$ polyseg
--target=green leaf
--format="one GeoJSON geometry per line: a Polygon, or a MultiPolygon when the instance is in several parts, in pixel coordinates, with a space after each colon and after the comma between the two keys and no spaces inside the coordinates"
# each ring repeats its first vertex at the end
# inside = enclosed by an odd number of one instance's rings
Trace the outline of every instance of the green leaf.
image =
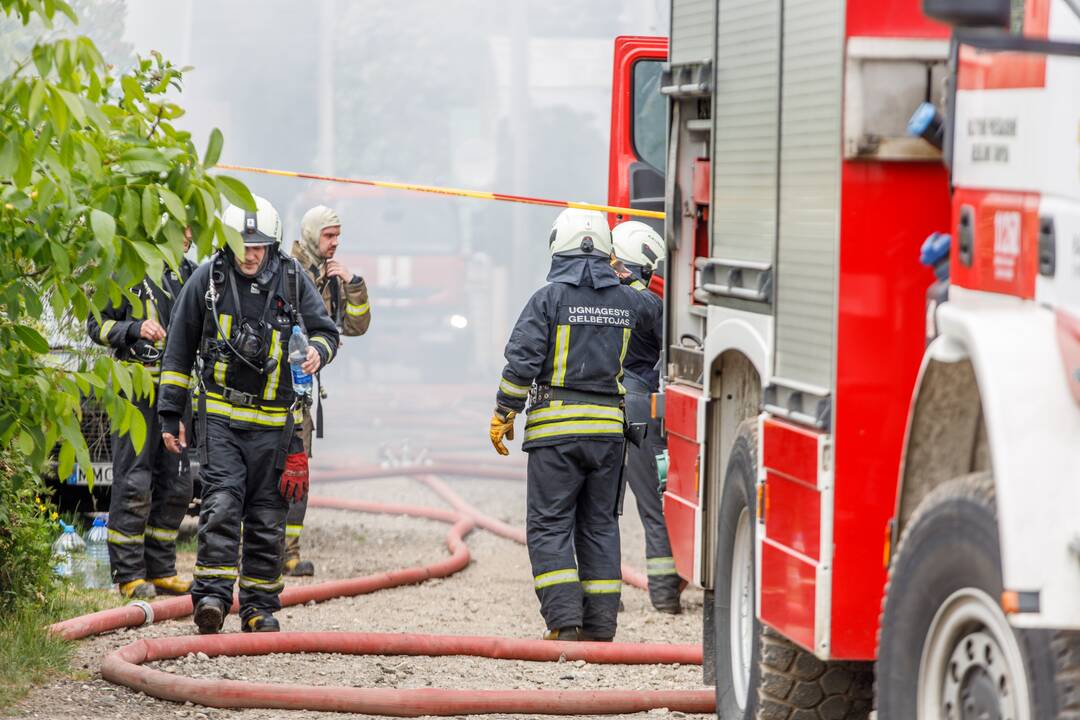
{"type": "Polygon", "coordinates": [[[163,257],[159,249],[156,245],[140,240],[132,241],[132,245],[146,266],[146,274],[153,278],[157,278],[162,275],[164,268],[164,264],[163,257]]]}
{"type": "Polygon", "coordinates": [[[146,98],[142,88],[136,78],[130,75],[126,75],[121,78],[121,86],[124,92],[125,100],[129,102],[136,100],[145,102],[146,98]]]}
{"type": "Polygon", "coordinates": [[[161,197],[169,212],[180,222],[186,224],[187,222],[187,213],[183,203],[177,195],[167,188],[162,187],[160,190],[161,197]]]}
{"type": "Polygon", "coordinates": [[[58,89],[57,93],[79,125],[81,126],[86,124],[86,113],[84,107],[80,98],[70,91],[58,89]]]}
{"type": "Polygon", "coordinates": [[[22,325],[15,325],[14,328],[15,333],[23,344],[34,353],[43,354],[48,353],[50,348],[48,343],[42,335],[36,330],[28,326],[22,325]]]}
{"type": "Polygon", "coordinates": [[[104,245],[110,244],[115,236],[116,228],[116,222],[112,215],[97,209],[92,209],[90,220],[92,229],[97,240],[104,245]]]}
{"type": "Polygon", "coordinates": [[[205,168],[211,168],[215,166],[220,158],[221,153],[223,146],[223,136],[221,132],[218,128],[213,128],[210,134],[208,145],[203,162],[205,168]]]}
{"type": "Polygon", "coordinates": [[[141,452],[146,439],[147,428],[145,420],[140,411],[134,405],[130,405],[128,411],[129,433],[131,441],[136,453],[141,452]]]}
{"type": "Polygon", "coordinates": [[[27,110],[27,117],[33,122],[44,103],[45,99],[47,93],[45,83],[39,79],[35,83],[29,99],[29,104],[27,110]]]}
{"type": "Polygon", "coordinates": [[[161,218],[160,213],[160,208],[157,190],[157,186],[153,185],[148,185],[143,191],[142,195],[141,210],[143,226],[148,237],[153,238],[160,223],[161,218]]]}
{"type": "Polygon", "coordinates": [[[233,228],[220,222],[216,227],[223,244],[231,248],[237,257],[243,257],[244,253],[244,246],[243,239],[239,232],[233,228]]]}
{"type": "Polygon", "coordinates": [[[14,174],[19,162],[18,150],[15,143],[10,140],[7,136],[2,136],[3,144],[0,148],[0,176],[6,177],[10,177],[14,174]]]}
{"type": "Polygon", "coordinates": [[[159,151],[152,148],[141,147],[127,150],[120,157],[120,161],[123,167],[133,174],[159,173],[167,172],[171,169],[169,164],[159,151]]]}
{"type": "Polygon", "coordinates": [[[230,176],[224,175],[218,175],[214,179],[218,189],[232,204],[248,211],[255,211],[256,207],[254,199],[249,189],[239,180],[230,176]]]}
{"type": "Polygon", "coordinates": [[[78,24],[78,19],[74,11],[68,3],[63,0],[54,0],[56,9],[68,17],[73,24],[78,24]]]}
{"type": "Polygon", "coordinates": [[[74,468],[75,451],[73,446],[69,443],[65,442],[61,447],[59,454],[58,476],[62,481],[70,476],[74,468]]]}
{"type": "Polygon", "coordinates": [[[130,188],[126,188],[124,192],[122,210],[122,218],[129,236],[137,232],[139,228],[141,217],[141,208],[140,201],[136,193],[130,188]]]}
{"type": "Polygon", "coordinates": [[[29,432],[21,431],[17,437],[16,443],[19,450],[25,455],[30,455],[34,449],[34,439],[29,432]]]}
{"type": "MultiPolygon", "coordinates": [[[[49,242],[50,253],[57,268],[64,275],[70,273],[71,268],[69,255],[67,250],[63,244],[56,242],[49,242]]],[[[62,287],[57,290],[63,291],[62,287]]]]}

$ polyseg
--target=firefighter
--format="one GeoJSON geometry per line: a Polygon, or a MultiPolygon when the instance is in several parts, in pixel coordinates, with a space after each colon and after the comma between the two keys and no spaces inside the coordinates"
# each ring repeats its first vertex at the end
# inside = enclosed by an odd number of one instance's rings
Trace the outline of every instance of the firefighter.
{"type": "MultiPolygon", "coordinates": [[[[171,595],[186,594],[192,582],[178,577],[175,566],[175,544],[179,527],[192,497],[193,482],[184,460],[168,452],[160,441],[155,398],[147,397],[132,400],[143,418],[147,430],[143,447],[137,453],[129,435],[114,432],[112,439],[113,470],[107,538],[112,578],[123,597],[130,599],[154,598],[159,591],[171,595]]],[[[148,368],[156,383],[159,379],[162,353],[175,300],[195,268],[194,263],[184,257],[177,272],[167,268],[159,280],[148,277],[131,289],[139,304],[138,311],[126,296],[119,305],[108,304],[102,311],[100,321],[91,313],[87,319],[87,331],[93,342],[110,347],[118,360],[141,364],[148,368]]],[[[190,232],[186,232],[185,253],[190,245],[190,232]]]]}
{"type": "Polygon", "coordinates": [[[646,566],[651,604],[659,611],[672,614],[680,613],[681,579],[676,572],[662,507],[656,459],[666,448],[659,421],[651,417],[651,394],[659,390],[658,364],[661,350],[663,301],[646,287],[658,264],[666,255],[666,243],[651,227],[640,221],[628,221],[616,226],[613,231],[614,254],[622,268],[634,276],[631,285],[652,308],[656,321],[648,330],[633,333],[624,363],[625,371],[623,382],[626,392],[626,411],[629,423],[647,423],[648,429],[644,442],[639,446],[629,446],[626,473],[628,484],[634,494],[639,515],[645,531],[646,543],[646,566]]]}
{"type": "Polygon", "coordinates": [[[307,458],[295,426],[302,416],[288,360],[288,341],[293,327],[298,326],[311,338],[301,370],[311,375],[333,359],[340,338],[314,287],[295,261],[280,252],[281,224],[277,211],[264,198],[256,198],[256,212],[229,206],[221,221],[242,233],[245,254],[240,258],[227,249],[218,252],[192,275],[178,301],[165,351],[159,404],[162,438],[176,452],[185,446],[189,429],[180,420],[190,385],[197,386],[197,445],[202,465],[202,498],[198,530],[199,542],[192,597],[195,604],[194,620],[201,634],[219,632],[231,603],[233,586],[239,576],[241,625],[246,632],[278,631],[279,625],[273,614],[280,608],[285,520],[289,500],[304,497],[308,486],[307,458]],[[201,361],[200,369],[192,376],[197,355],[201,361]],[[238,554],[242,542],[243,556],[238,568],[238,554]]]}
{"type": "Polygon", "coordinates": [[[506,360],[488,433],[499,454],[508,454],[502,439],[513,439],[514,421],[530,399],[522,449],[527,452],[527,544],[547,639],[610,641],[615,635],[621,588],[619,528],[617,518],[624,458],[623,363],[633,331],[642,323],[645,310],[639,292],[621,284],[611,265],[612,236],[603,213],[568,208],[559,215],[548,238],[552,261],[546,284],[533,295],[519,317],[504,351],[506,360]]]}
{"type": "MultiPolygon", "coordinates": [[[[320,205],[310,209],[301,220],[300,241],[293,246],[292,255],[308,275],[320,293],[327,310],[343,336],[361,336],[368,330],[371,318],[367,287],[363,278],[350,272],[345,265],[334,257],[340,241],[341,225],[339,217],[332,209],[320,205]]],[[[285,574],[295,576],[310,576],[314,574],[314,563],[300,558],[300,539],[307,507],[307,499],[292,502],[286,520],[285,574]]],[[[312,435],[317,423],[317,436],[322,437],[321,402],[325,395],[323,382],[320,376],[317,420],[314,424],[309,409],[305,408],[301,434],[307,456],[312,456],[312,435]]]]}

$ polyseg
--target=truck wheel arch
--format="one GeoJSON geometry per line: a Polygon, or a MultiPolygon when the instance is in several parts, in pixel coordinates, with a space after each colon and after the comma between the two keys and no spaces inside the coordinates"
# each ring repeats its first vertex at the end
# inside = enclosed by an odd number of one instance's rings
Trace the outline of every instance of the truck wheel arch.
{"type": "Polygon", "coordinates": [[[893,537],[893,546],[919,503],[938,486],[958,476],[981,470],[989,470],[987,437],[976,371],[966,347],[957,339],[942,336],[934,341],[925,354],[913,394],[900,472],[893,537]]]}

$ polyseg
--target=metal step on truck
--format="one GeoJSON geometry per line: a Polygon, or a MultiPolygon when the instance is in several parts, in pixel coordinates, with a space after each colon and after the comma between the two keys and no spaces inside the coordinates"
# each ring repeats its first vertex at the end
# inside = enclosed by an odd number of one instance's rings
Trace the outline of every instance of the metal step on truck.
{"type": "MultiPolygon", "coordinates": [[[[671,458],[663,505],[679,574],[705,591],[706,680],[715,683],[720,718],[867,718],[875,706],[880,720],[1040,719],[1080,716],[1080,1],[1054,0],[672,0],[669,55],[659,78],[668,132],[663,158],[629,173],[644,148],[616,149],[633,132],[637,102],[613,103],[612,198],[645,207],[658,199],[655,174],[665,178],[666,338],[662,394],[658,396],[671,458]]],[[[617,84],[615,97],[634,97],[633,83],[617,84]]]]}

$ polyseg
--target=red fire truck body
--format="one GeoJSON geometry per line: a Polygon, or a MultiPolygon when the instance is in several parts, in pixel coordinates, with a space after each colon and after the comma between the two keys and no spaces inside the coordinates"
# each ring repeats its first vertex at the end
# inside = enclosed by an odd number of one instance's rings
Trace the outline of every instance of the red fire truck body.
{"type": "MultiPolygon", "coordinates": [[[[666,174],[666,350],[662,409],[670,459],[663,505],[678,571],[706,591],[706,675],[715,675],[721,717],[790,717],[801,707],[829,717],[866,717],[875,660],[880,718],[978,717],[1055,717],[1070,701],[1048,699],[1071,670],[1060,663],[1078,643],[1080,582],[1080,406],[1080,82],[1080,5],[1067,0],[930,0],[905,0],[673,0],[669,57],[660,92],[669,99],[666,174]],[[923,101],[938,109],[945,149],[908,133],[907,120],[923,101]],[[919,250],[934,232],[952,234],[948,258],[922,257],[919,250]],[[951,275],[946,297],[938,278],[946,265],[951,275]]],[[[635,201],[616,180],[628,174],[617,116],[612,127],[611,204],[635,201]]],[[[629,112],[620,102],[618,51],[613,115],[629,112]]]]}

